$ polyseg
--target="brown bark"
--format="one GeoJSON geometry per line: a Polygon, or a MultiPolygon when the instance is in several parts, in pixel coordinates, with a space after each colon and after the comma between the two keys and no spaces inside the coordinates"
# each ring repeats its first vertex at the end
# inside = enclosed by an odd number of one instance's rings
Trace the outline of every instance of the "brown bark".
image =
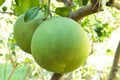
{"type": "Polygon", "coordinates": [[[100,11],[103,11],[101,10],[97,11],[99,10],[96,8],[92,9],[92,5],[91,4],[86,6],[85,6],[79,9],[75,12],[71,12],[69,16],[69,18],[73,19],[73,20],[77,21],[81,19],[86,16],[93,14],[100,11]]]}
{"type": "Polygon", "coordinates": [[[63,75],[64,74],[58,73],[54,73],[51,78],[51,80],[60,80],[63,75]]]}
{"type": "Polygon", "coordinates": [[[108,80],[114,80],[119,67],[118,62],[119,64],[120,56],[120,41],[119,43],[115,54],[113,63],[112,67],[108,80]]]}
{"type": "Polygon", "coordinates": [[[90,4],[78,9],[78,10],[75,11],[77,12],[71,12],[68,17],[76,21],[77,21],[88,15],[93,14],[97,12],[103,11],[102,6],[102,1],[100,0],[91,0],[91,4],[90,4]]]}
{"type": "Polygon", "coordinates": [[[114,3],[116,1],[114,0],[109,0],[109,3],[114,3]]]}
{"type": "Polygon", "coordinates": [[[120,4],[116,2],[114,3],[114,7],[118,9],[119,11],[120,9],[120,4]]]}
{"type": "Polygon", "coordinates": [[[120,4],[116,2],[110,3],[112,2],[107,2],[106,5],[108,6],[118,8],[116,9],[120,10],[120,4]]]}

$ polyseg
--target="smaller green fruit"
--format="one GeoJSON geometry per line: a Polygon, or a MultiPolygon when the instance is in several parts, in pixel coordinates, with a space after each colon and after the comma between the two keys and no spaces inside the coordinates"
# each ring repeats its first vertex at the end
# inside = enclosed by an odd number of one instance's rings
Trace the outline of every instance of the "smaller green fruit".
{"type": "Polygon", "coordinates": [[[31,46],[31,39],[33,34],[36,29],[41,23],[43,21],[44,13],[41,11],[39,11],[35,18],[29,21],[25,22],[24,20],[24,16],[25,14],[20,15],[16,21],[14,25],[14,36],[17,44],[22,50],[26,52],[31,53],[31,48],[30,50],[31,46]]]}
{"type": "Polygon", "coordinates": [[[8,9],[7,8],[6,6],[3,6],[2,9],[4,12],[8,9]]]}

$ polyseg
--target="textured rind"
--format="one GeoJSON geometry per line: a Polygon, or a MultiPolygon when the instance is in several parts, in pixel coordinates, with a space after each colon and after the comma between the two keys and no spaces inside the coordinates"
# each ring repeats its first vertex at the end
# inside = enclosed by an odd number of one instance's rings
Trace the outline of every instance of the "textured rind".
{"type": "Polygon", "coordinates": [[[43,22],[42,18],[44,17],[44,13],[41,11],[39,11],[39,12],[35,18],[34,19],[27,22],[24,22],[24,16],[25,14],[20,15],[16,21],[14,25],[14,35],[17,45],[24,51],[28,53],[31,53],[31,41],[33,34],[36,29],[41,23],[42,22],[43,22]]]}
{"type": "Polygon", "coordinates": [[[53,17],[43,22],[36,30],[32,38],[31,44],[31,48],[32,54],[35,60],[40,66],[49,71],[51,71],[57,73],[66,73],[72,71],[76,69],[85,63],[86,60],[90,52],[90,44],[89,39],[87,35],[80,25],[76,22],[71,19],[63,17],[53,17]]]}

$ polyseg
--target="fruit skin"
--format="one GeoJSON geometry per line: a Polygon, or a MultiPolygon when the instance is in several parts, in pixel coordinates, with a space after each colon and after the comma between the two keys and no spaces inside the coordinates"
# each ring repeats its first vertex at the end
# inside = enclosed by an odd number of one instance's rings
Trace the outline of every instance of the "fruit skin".
{"type": "Polygon", "coordinates": [[[32,54],[35,60],[40,66],[49,71],[51,71],[57,73],[66,73],[72,71],[76,69],[85,63],[86,59],[88,56],[90,52],[90,43],[87,35],[80,25],[76,22],[71,19],[63,17],[52,17],[45,21],[41,24],[39,26],[34,33],[33,38],[32,36],[31,47],[32,54]]]}
{"type": "Polygon", "coordinates": [[[24,16],[25,14],[20,15],[16,21],[14,25],[14,35],[17,45],[24,51],[28,53],[31,53],[31,40],[34,32],[39,25],[39,23],[40,25],[43,20],[41,19],[44,17],[44,13],[41,11],[39,11],[37,15],[34,19],[27,22],[24,22],[24,16]]]}

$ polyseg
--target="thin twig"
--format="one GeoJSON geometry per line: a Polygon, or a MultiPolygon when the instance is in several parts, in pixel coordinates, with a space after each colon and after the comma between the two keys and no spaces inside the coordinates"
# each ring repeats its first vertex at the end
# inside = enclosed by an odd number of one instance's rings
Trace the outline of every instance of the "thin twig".
{"type": "MultiPolygon", "coordinates": [[[[3,37],[4,38],[3,43],[8,52],[8,53],[10,56],[10,60],[12,64],[12,66],[14,66],[14,62],[11,55],[9,47],[7,41],[7,39],[3,37]]],[[[4,35],[4,29],[5,28],[1,27],[1,31],[3,32],[4,35]]]]}
{"type": "Polygon", "coordinates": [[[0,11],[0,13],[5,14],[6,14],[17,16],[12,12],[8,12],[0,11]]]}
{"type": "Polygon", "coordinates": [[[52,15],[50,11],[51,10],[50,7],[51,0],[49,0],[48,3],[49,8],[49,12],[48,12],[51,17],[52,17],[52,15]]]}
{"type": "Polygon", "coordinates": [[[114,59],[112,67],[108,80],[114,80],[115,77],[119,67],[118,62],[119,64],[120,54],[120,40],[117,48],[117,49],[115,53],[114,59]]]}
{"type": "Polygon", "coordinates": [[[23,80],[26,80],[26,78],[28,75],[30,71],[31,67],[29,65],[28,68],[24,77],[23,80]]]}
{"type": "Polygon", "coordinates": [[[13,69],[10,74],[8,78],[8,80],[10,80],[17,67],[18,65],[17,63],[13,68],[13,69]]]}
{"type": "Polygon", "coordinates": [[[4,71],[4,80],[6,80],[6,75],[7,63],[7,59],[5,64],[4,71]]]}

